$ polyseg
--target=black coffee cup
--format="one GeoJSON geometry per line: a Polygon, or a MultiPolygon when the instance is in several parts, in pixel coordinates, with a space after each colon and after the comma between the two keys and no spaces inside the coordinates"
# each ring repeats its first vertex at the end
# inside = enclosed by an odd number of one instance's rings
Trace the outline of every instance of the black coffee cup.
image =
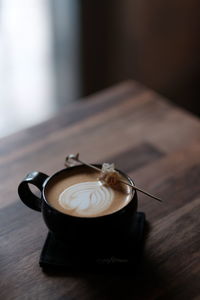
{"type": "MultiPolygon", "coordinates": [[[[77,172],[82,166],[76,166],[64,169],[51,176],[48,176],[40,172],[30,172],[19,185],[18,190],[19,197],[21,198],[22,202],[32,209],[42,212],[44,220],[48,228],[59,240],[77,243],[83,245],[91,241],[97,244],[102,242],[107,243],[111,241],[125,238],[131,223],[134,221],[136,215],[138,199],[136,191],[133,191],[132,199],[129,201],[127,205],[117,211],[110,213],[111,214],[95,217],[78,217],[63,213],[57,210],[49,204],[46,195],[46,190],[48,186],[57,176],[61,176],[70,170],[76,168],[77,172]],[[41,192],[41,196],[40,198],[33,194],[28,185],[32,184],[38,188],[41,192]]],[[[132,180],[121,171],[116,170],[122,175],[127,178],[130,183],[133,184],[132,180]]],[[[99,165],[94,165],[97,167],[102,167],[99,165]]]]}

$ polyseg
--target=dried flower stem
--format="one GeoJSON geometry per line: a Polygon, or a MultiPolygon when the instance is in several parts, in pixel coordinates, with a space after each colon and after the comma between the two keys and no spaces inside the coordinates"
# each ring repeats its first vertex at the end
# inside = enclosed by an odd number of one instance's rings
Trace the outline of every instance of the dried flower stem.
{"type": "MultiPolygon", "coordinates": [[[[71,164],[69,163],[72,159],[73,160],[89,167],[97,171],[101,172],[103,171],[99,168],[90,164],[84,162],[79,159],[79,153],[75,154],[77,155],[71,154],[66,157],[65,164],[65,166],[69,166],[71,164]]],[[[122,180],[119,180],[119,182],[127,185],[133,188],[133,189],[143,193],[144,194],[158,201],[162,202],[163,201],[159,198],[141,189],[136,186],[122,180]]]]}

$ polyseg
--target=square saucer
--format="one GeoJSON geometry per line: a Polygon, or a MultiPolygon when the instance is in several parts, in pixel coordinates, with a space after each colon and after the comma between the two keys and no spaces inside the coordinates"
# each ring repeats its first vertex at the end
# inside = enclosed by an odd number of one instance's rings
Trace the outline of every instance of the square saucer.
{"type": "Polygon", "coordinates": [[[75,246],[71,244],[60,242],[54,238],[53,233],[49,232],[48,234],[41,253],[39,263],[43,270],[48,269],[64,269],[66,270],[98,268],[112,268],[137,267],[141,260],[143,251],[144,239],[145,213],[141,212],[137,212],[136,219],[132,223],[130,227],[130,231],[127,236],[123,241],[119,241],[117,245],[112,246],[112,243],[99,248],[94,248],[91,244],[86,247],[75,246]]]}

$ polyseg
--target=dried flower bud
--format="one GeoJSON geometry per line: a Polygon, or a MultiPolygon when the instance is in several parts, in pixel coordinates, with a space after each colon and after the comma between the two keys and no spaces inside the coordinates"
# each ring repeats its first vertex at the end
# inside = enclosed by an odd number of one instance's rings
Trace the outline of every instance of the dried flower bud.
{"type": "Polygon", "coordinates": [[[104,163],[102,166],[102,170],[100,175],[99,180],[102,181],[111,186],[113,186],[119,183],[120,177],[119,173],[114,169],[114,164],[112,164],[104,163]]]}

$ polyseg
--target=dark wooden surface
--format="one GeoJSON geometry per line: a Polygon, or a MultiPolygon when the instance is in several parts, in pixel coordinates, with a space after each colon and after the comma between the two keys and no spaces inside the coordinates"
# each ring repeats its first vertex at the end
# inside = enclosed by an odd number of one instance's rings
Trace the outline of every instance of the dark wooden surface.
{"type": "Polygon", "coordinates": [[[1,140],[0,155],[1,176],[0,185],[1,194],[0,205],[0,299],[198,299],[200,295],[200,265],[199,261],[200,231],[199,209],[200,205],[200,121],[190,114],[174,106],[157,94],[134,82],[126,82],[87,98],[68,107],[52,120],[5,138],[1,140]],[[67,154],[80,152],[83,160],[94,163],[109,162],[115,162],[116,167],[126,172],[133,178],[137,185],[163,198],[165,202],[161,204],[139,194],[139,210],[145,212],[150,226],[150,230],[146,240],[143,266],[138,273],[134,268],[131,274],[95,274],[90,272],[74,273],[67,272],[63,273],[55,272],[48,274],[43,273],[38,264],[39,256],[48,231],[39,213],[31,210],[22,204],[17,194],[17,187],[22,178],[30,171],[35,170],[41,171],[50,175],[63,167],[64,159],[67,154]]]}

